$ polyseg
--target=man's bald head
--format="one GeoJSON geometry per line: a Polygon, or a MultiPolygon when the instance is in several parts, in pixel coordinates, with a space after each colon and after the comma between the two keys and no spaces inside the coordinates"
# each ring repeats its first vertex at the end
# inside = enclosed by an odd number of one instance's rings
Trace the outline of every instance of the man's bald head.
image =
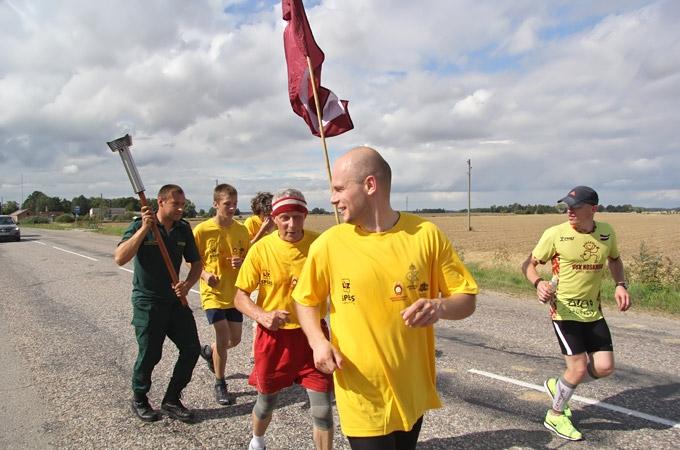
{"type": "Polygon", "coordinates": [[[389,194],[391,183],[391,169],[389,165],[379,153],[375,149],[361,145],[350,150],[339,158],[334,165],[336,169],[345,170],[351,177],[355,181],[361,183],[369,176],[374,176],[379,185],[389,194]]]}

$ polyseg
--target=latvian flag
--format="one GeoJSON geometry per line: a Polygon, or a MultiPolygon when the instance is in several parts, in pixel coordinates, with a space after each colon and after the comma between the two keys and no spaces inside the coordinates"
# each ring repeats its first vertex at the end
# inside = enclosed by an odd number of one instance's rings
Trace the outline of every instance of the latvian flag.
{"type": "Polygon", "coordinates": [[[323,52],[318,46],[315,41],[301,0],[282,0],[283,19],[289,22],[284,31],[284,44],[288,73],[289,97],[293,111],[304,119],[314,136],[320,136],[317,117],[312,88],[306,57],[309,56],[314,73],[314,78],[321,108],[324,136],[329,137],[336,136],[352,129],[353,125],[347,107],[348,101],[339,99],[335,94],[321,85],[321,67],[325,57],[323,52]]]}

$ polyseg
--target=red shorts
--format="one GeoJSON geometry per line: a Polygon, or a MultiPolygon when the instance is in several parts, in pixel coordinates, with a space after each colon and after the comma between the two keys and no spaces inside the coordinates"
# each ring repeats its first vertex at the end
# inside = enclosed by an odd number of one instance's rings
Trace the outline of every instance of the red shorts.
{"type": "MultiPolygon", "coordinates": [[[[258,392],[265,394],[275,393],[295,383],[299,384],[308,389],[318,392],[330,392],[333,387],[332,375],[324,374],[315,368],[312,350],[302,329],[280,329],[274,332],[258,325],[255,340],[255,362],[253,370],[249,378],[249,384],[255,387],[258,392]]],[[[328,330],[324,322],[322,326],[325,334],[328,338],[328,330]]]]}

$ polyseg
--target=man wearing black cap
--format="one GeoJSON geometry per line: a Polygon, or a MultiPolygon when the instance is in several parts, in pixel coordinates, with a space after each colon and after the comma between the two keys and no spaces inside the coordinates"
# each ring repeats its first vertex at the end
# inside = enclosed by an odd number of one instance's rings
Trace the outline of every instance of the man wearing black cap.
{"type": "Polygon", "coordinates": [[[577,186],[558,202],[567,204],[567,222],[547,229],[532,252],[522,266],[525,276],[536,288],[539,301],[549,304],[553,326],[567,367],[560,378],[549,378],[543,383],[552,400],[552,407],[546,414],[544,425],[561,437],[571,440],[581,440],[583,435],[572,425],[568,402],[578,384],[611,375],[614,370],[613,346],[609,329],[602,313],[600,301],[600,287],[606,265],[616,283],[615,298],[620,311],[626,311],[630,306],[630,299],[624,277],[624,269],[617,246],[617,240],[613,229],[609,224],[593,220],[599,201],[597,193],[588,186],[577,186]],[[536,266],[552,261],[552,279],[547,281],[539,276],[536,266]]]}

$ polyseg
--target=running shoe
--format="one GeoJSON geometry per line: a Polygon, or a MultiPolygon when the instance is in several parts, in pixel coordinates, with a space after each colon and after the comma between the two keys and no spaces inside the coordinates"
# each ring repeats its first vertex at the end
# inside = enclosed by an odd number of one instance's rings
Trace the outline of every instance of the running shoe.
{"type": "Polygon", "coordinates": [[[211,346],[206,344],[202,346],[200,352],[200,356],[204,359],[205,359],[209,369],[211,372],[215,373],[214,364],[212,356],[212,350],[211,346]]]}
{"type": "MultiPolygon", "coordinates": [[[[554,401],[557,389],[557,385],[558,379],[553,377],[545,379],[544,386],[552,401],[554,401]]],[[[566,405],[563,411],[564,415],[571,419],[572,416],[572,412],[568,405],[566,405]]]]}
{"type": "Polygon", "coordinates": [[[214,388],[215,390],[215,398],[217,403],[221,405],[231,405],[235,403],[235,399],[229,394],[228,389],[226,383],[217,383],[214,388]]]}
{"type": "Polygon", "coordinates": [[[577,441],[582,439],[582,434],[573,425],[569,417],[563,414],[558,415],[553,413],[552,410],[548,410],[544,422],[544,426],[548,429],[552,431],[560,437],[568,440],[577,441]]]}

